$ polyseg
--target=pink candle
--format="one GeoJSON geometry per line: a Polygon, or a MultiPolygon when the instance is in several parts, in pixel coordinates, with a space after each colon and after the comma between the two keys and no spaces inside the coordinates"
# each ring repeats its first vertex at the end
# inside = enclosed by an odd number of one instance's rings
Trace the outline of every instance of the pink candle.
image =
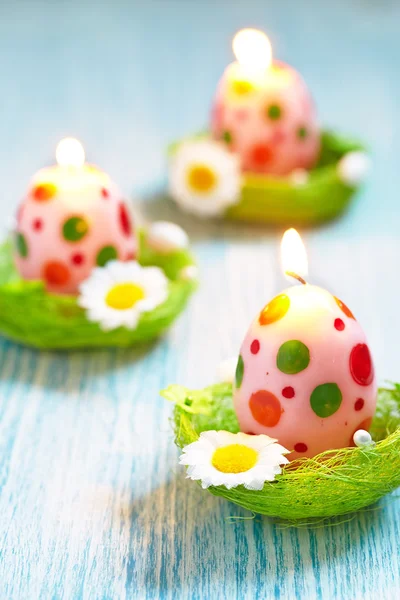
{"type": "Polygon", "coordinates": [[[320,146],[318,126],[314,106],[306,85],[298,73],[291,67],[281,62],[273,61],[271,47],[267,36],[261,31],[246,29],[237,33],[232,44],[237,61],[228,66],[218,86],[212,113],[211,129],[214,137],[225,142],[232,150],[240,155],[243,170],[249,172],[285,175],[297,168],[310,169],[317,160],[320,146]]]}
{"type": "Polygon", "coordinates": [[[43,280],[48,290],[57,293],[73,294],[77,292],[80,283],[88,277],[94,267],[101,266],[114,259],[125,261],[136,257],[137,245],[128,209],[118,188],[106,173],[91,165],[85,164],[83,148],[77,141],[70,138],[60,142],[57,151],[58,165],[42,169],[35,174],[18,212],[15,240],[15,263],[22,277],[28,280],[43,280]]]}
{"type": "MultiPolygon", "coordinates": [[[[266,434],[276,439],[284,446],[293,451],[288,458],[311,457],[325,450],[353,446],[353,434],[360,429],[368,430],[375,412],[377,387],[372,359],[362,328],[345,304],[324,289],[305,283],[285,290],[266,305],[253,322],[241,347],[236,374],[234,402],[241,429],[245,433],[266,434]]],[[[295,230],[289,230],[282,243],[297,245],[291,249],[299,260],[302,254],[295,230]]]]}

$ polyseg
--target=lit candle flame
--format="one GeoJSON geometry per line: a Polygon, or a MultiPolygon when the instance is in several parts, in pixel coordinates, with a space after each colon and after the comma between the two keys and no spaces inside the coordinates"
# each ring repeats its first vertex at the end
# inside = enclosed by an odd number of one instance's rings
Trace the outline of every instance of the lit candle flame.
{"type": "Polygon", "coordinates": [[[291,228],[284,233],[281,244],[281,262],[284,273],[287,278],[293,277],[304,283],[306,282],[302,279],[308,275],[308,263],[306,251],[300,235],[295,229],[291,228]]]}
{"type": "Polygon", "coordinates": [[[253,29],[241,29],[235,36],[232,43],[233,51],[239,63],[244,67],[253,70],[257,70],[268,69],[272,61],[272,49],[269,39],[265,33],[259,30],[253,29]]]}
{"type": "Polygon", "coordinates": [[[77,139],[73,138],[63,138],[58,144],[56,150],[56,159],[59,166],[64,167],[76,167],[78,168],[83,166],[85,161],[85,154],[84,149],[82,145],[77,139]]]}

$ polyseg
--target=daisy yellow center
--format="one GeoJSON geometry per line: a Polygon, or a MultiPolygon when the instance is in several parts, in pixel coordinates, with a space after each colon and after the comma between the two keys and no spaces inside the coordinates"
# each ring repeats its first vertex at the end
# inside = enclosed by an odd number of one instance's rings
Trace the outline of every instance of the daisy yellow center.
{"type": "Polygon", "coordinates": [[[108,292],[105,300],[107,305],[112,308],[118,310],[126,310],[132,308],[138,301],[143,299],[145,296],[144,290],[139,286],[132,283],[123,283],[113,286],[108,292]]]}
{"type": "Polygon", "coordinates": [[[207,165],[198,164],[194,165],[189,169],[187,177],[188,186],[196,192],[203,193],[208,193],[212,191],[216,185],[217,181],[217,176],[215,172],[207,165]]]}
{"type": "Polygon", "coordinates": [[[212,457],[212,465],[219,471],[225,473],[239,473],[247,471],[254,467],[257,461],[258,453],[253,449],[241,444],[233,444],[219,448],[215,451],[212,457]]]}

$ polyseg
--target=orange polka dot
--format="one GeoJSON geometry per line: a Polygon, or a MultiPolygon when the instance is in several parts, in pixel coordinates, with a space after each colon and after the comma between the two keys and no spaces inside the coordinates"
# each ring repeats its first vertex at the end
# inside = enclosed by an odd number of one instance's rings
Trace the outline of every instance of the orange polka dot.
{"type": "Polygon", "coordinates": [[[283,318],[289,309],[290,305],[290,299],[286,294],[282,294],[277,296],[268,304],[264,308],[261,312],[259,316],[259,321],[260,325],[267,325],[275,322],[283,318]]]}
{"type": "Polygon", "coordinates": [[[341,300],[334,296],[334,298],[337,304],[344,314],[348,317],[354,320],[356,320],[353,314],[350,310],[341,300]]]}
{"type": "Polygon", "coordinates": [[[43,277],[47,283],[54,285],[64,285],[69,281],[70,277],[70,272],[67,266],[61,262],[57,261],[51,261],[46,263],[43,269],[43,277]]]}
{"type": "Polygon", "coordinates": [[[252,395],[249,402],[249,406],[254,419],[259,423],[267,427],[273,427],[277,425],[281,417],[281,414],[284,412],[279,401],[274,394],[265,390],[260,390],[253,394],[252,395]]]}
{"type": "Polygon", "coordinates": [[[57,189],[55,185],[51,183],[44,183],[40,184],[33,188],[32,192],[32,196],[36,201],[41,202],[49,200],[56,195],[57,189]]]}

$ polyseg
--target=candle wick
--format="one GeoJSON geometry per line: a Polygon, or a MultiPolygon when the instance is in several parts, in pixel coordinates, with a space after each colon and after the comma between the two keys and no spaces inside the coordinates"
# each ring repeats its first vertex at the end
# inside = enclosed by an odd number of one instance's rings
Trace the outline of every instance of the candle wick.
{"type": "Polygon", "coordinates": [[[290,277],[292,277],[304,285],[308,284],[307,283],[306,280],[299,275],[295,273],[290,271],[286,271],[286,275],[290,277]]]}

